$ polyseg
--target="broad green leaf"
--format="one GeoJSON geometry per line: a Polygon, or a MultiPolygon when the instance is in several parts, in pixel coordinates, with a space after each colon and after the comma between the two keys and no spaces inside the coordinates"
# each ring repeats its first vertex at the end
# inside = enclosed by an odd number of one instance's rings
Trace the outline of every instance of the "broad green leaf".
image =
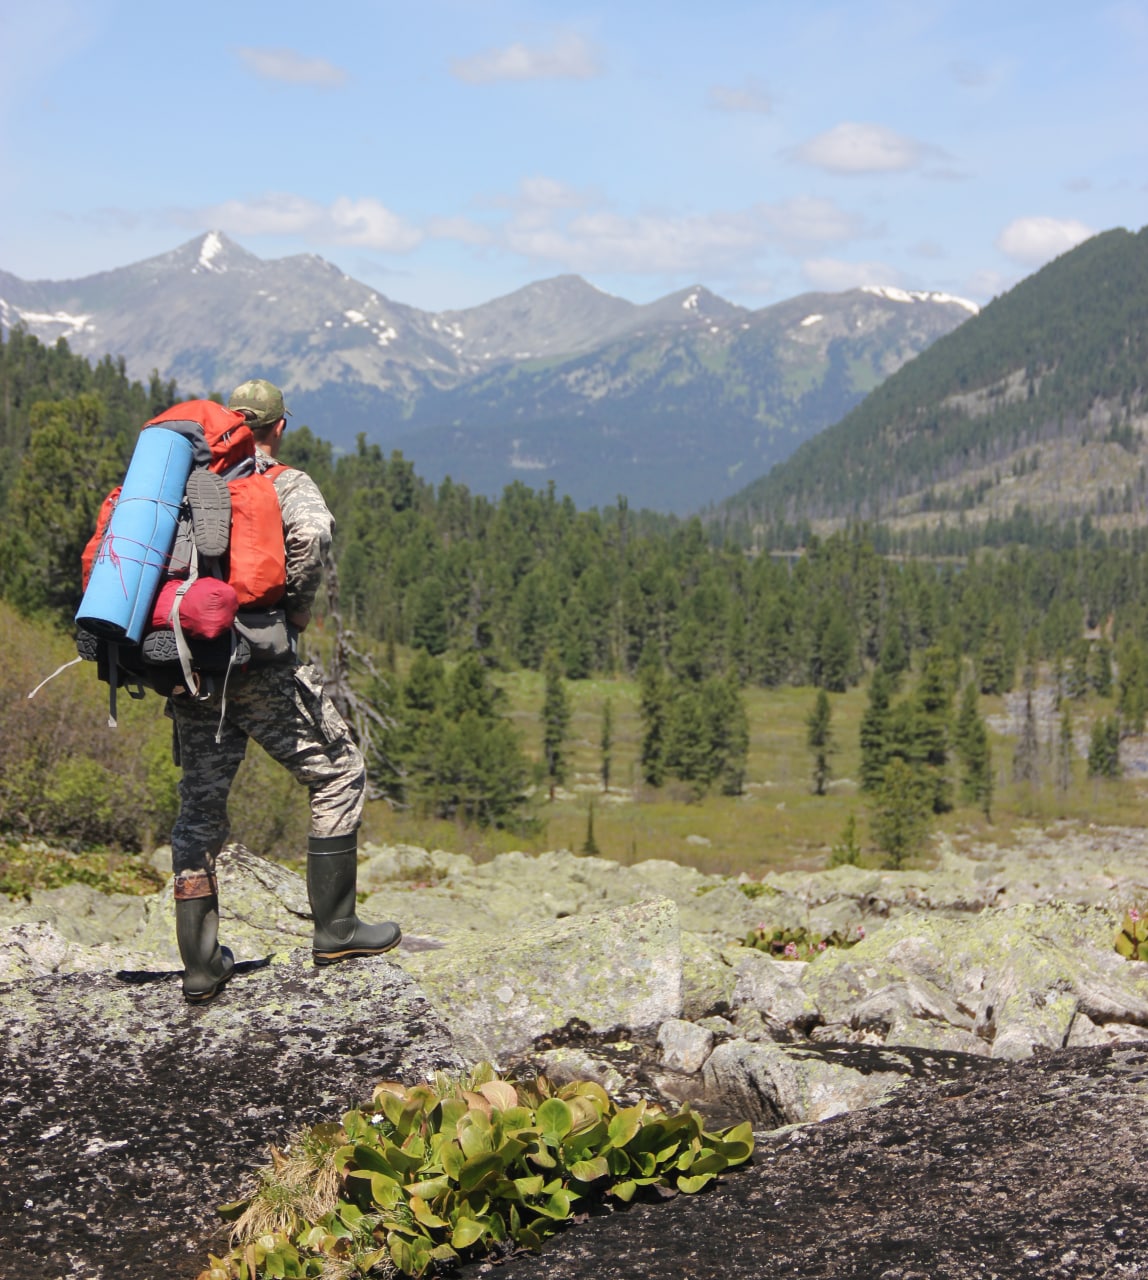
{"type": "Polygon", "coordinates": [[[459,1124],[456,1131],[457,1139],[467,1157],[472,1157],[484,1152],[490,1152],[493,1148],[492,1132],[489,1120],[484,1114],[471,1111],[459,1124]]]}
{"type": "Polygon", "coordinates": [[[486,1229],[483,1224],[471,1218],[460,1216],[455,1224],[450,1241],[452,1247],[457,1250],[466,1248],[474,1244],[481,1239],[486,1229]]]}
{"type": "Polygon", "coordinates": [[[609,1123],[608,1134],[611,1143],[616,1147],[621,1147],[629,1143],[642,1127],[642,1121],[645,1111],[645,1103],[641,1102],[635,1106],[618,1112],[609,1123]]]}
{"type": "Polygon", "coordinates": [[[729,1162],[723,1153],[716,1151],[703,1151],[688,1167],[688,1172],[692,1175],[699,1175],[705,1173],[718,1173],[724,1171],[728,1166],[729,1162]]]}
{"type": "Polygon", "coordinates": [[[497,1154],[490,1152],[482,1152],[467,1160],[463,1166],[458,1179],[460,1188],[464,1192],[472,1191],[488,1179],[496,1177],[501,1170],[502,1164],[497,1154]]]}
{"type": "Polygon", "coordinates": [[[388,1161],[382,1152],[376,1148],[362,1144],[353,1147],[353,1156],[354,1162],[358,1169],[378,1172],[392,1177],[396,1177],[396,1170],[388,1161]]]}
{"type": "Polygon", "coordinates": [[[398,1181],[381,1173],[371,1172],[370,1177],[371,1195],[374,1202],[384,1209],[394,1208],[402,1199],[401,1187],[398,1181]]]}
{"type": "Polygon", "coordinates": [[[608,1114],[613,1108],[610,1098],[603,1087],[595,1081],[577,1081],[564,1086],[558,1092],[558,1097],[564,1100],[571,1101],[577,1097],[581,1097],[591,1102],[600,1115],[608,1114]]]}
{"type": "Polygon", "coordinates": [[[409,1199],[409,1206],[415,1218],[420,1224],[429,1228],[443,1228],[449,1225],[447,1221],[435,1214],[421,1197],[417,1195],[411,1195],[409,1199]]]}
{"type": "Polygon", "coordinates": [[[447,1098],[442,1101],[440,1115],[441,1113],[440,1132],[452,1135],[460,1118],[467,1113],[468,1109],[464,1101],[457,1098],[447,1098]]]}
{"type": "Polygon", "coordinates": [[[522,1196],[526,1197],[539,1195],[543,1192],[544,1178],[540,1175],[533,1175],[512,1180],[514,1185],[522,1196]]]}
{"type": "Polygon", "coordinates": [[[526,1106],[513,1106],[502,1112],[502,1123],[504,1132],[509,1134],[532,1128],[534,1121],[532,1112],[526,1106]]]}
{"type": "Polygon", "coordinates": [[[536,1149],[528,1152],[526,1157],[528,1161],[540,1168],[552,1169],[557,1167],[557,1160],[554,1156],[545,1146],[540,1144],[536,1149]]]}
{"type": "Polygon", "coordinates": [[[637,1189],[637,1183],[632,1180],[627,1180],[615,1184],[608,1189],[608,1193],[627,1203],[631,1201],[637,1189]]]}
{"type": "Polygon", "coordinates": [[[466,1156],[459,1144],[454,1140],[442,1146],[440,1156],[444,1172],[451,1180],[456,1181],[466,1160],[466,1156]]]}
{"type": "Polygon", "coordinates": [[[451,1188],[451,1179],[446,1176],[439,1176],[408,1184],[406,1188],[407,1194],[413,1197],[417,1196],[429,1201],[435,1197],[447,1193],[451,1188]]]}
{"type": "Polygon", "coordinates": [[[575,1179],[584,1182],[590,1182],[609,1175],[610,1170],[606,1158],[602,1156],[597,1156],[589,1159],[579,1161],[570,1166],[570,1172],[575,1179]]]}
{"type": "Polygon", "coordinates": [[[529,1206],[536,1212],[554,1220],[564,1220],[569,1217],[571,1207],[572,1195],[568,1191],[558,1190],[553,1193],[546,1202],[529,1206]]]}
{"type": "Polygon", "coordinates": [[[516,1106],[518,1101],[517,1093],[512,1085],[504,1081],[497,1080],[485,1083],[479,1086],[479,1092],[495,1107],[504,1112],[516,1106]]]}
{"type": "Polygon", "coordinates": [[[537,1122],[545,1138],[560,1141],[572,1130],[574,1121],[572,1112],[567,1103],[557,1098],[550,1098],[541,1104],[536,1114],[537,1122]]]}
{"type": "Polygon", "coordinates": [[[712,1173],[704,1173],[697,1176],[679,1176],[676,1180],[677,1189],[687,1194],[694,1194],[710,1182],[716,1175],[712,1173]]]}
{"type": "Polygon", "coordinates": [[[232,1202],[217,1206],[217,1213],[227,1221],[233,1221],[239,1218],[251,1203],[251,1196],[249,1198],[232,1202]]]}

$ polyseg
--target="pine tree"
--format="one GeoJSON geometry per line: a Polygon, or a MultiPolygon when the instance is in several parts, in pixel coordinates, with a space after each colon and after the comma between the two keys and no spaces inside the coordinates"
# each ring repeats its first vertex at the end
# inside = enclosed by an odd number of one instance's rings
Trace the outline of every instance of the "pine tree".
{"type": "Polygon", "coordinates": [[[543,665],[545,688],[541,715],[543,726],[543,756],[549,787],[550,800],[554,799],[557,786],[565,782],[568,770],[567,741],[571,712],[564,682],[561,660],[555,650],[548,650],[543,665]]]}
{"type": "Polygon", "coordinates": [[[945,656],[938,646],[926,650],[920,681],[913,697],[915,714],[913,754],[922,766],[931,794],[933,811],[938,814],[946,812],[952,807],[950,782],[948,776],[949,725],[951,701],[951,689],[945,656]]]}
{"type": "Polygon", "coordinates": [[[986,818],[991,818],[991,805],[993,790],[992,757],[987,728],[977,709],[977,691],[975,683],[970,681],[964,688],[954,734],[954,744],[961,766],[961,797],[964,802],[978,805],[986,818]]]}
{"type": "Polygon", "coordinates": [[[643,778],[650,786],[661,786],[665,779],[669,708],[668,684],[657,646],[651,639],[645,646],[639,664],[639,712],[643,728],[640,752],[640,764],[643,778]]]}
{"type": "Polygon", "coordinates": [[[881,786],[890,754],[889,747],[890,676],[879,667],[873,674],[870,685],[868,703],[860,723],[860,790],[870,793],[877,791],[881,786]]]}
{"type": "Polygon", "coordinates": [[[1066,792],[1071,788],[1073,777],[1073,762],[1075,755],[1075,744],[1070,703],[1066,701],[1063,706],[1059,731],[1057,755],[1057,787],[1062,792],[1066,792]]]}
{"type": "Polygon", "coordinates": [[[603,703],[602,713],[600,746],[601,760],[601,773],[603,792],[609,792],[612,761],[613,731],[613,720],[612,701],[608,696],[603,703]]]}
{"type": "Polygon", "coordinates": [[[1120,777],[1122,771],[1119,753],[1120,733],[1119,720],[1115,715],[1098,719],[1093,723],[1088,760],[1088,776],[1115,779],[1120,777]]]}
{"type": "Polygon", "coordinates": [[[1110,642],[1101,638],[1092,649],[1088,676],[1089,684],[1094,692],[1101,697],[1108,697],[1112,690],[1112,656],[1110,642]]]}
{"type": "Polygon", "coordinates": [[[1021,731],[1014,753],[1012,774],[1014,782],[1036,784],[1039,780],[1039,745],[1033,701],[1033,690],[1027,687],[1025,694],[1025,708],[1021,731]]]}
{"type": "Polygon", "coordinates": [[[1011,688],[1013,672],[1010,668],[1002,623],[995,616],[990,622],[981,646],[977,665],[980,693],[987,695],[999,695],[1011,688]]]}
{"type": "Polygon", "coordinates": [[[842,833],[840,841],[831,848],[830,859],[830,867],[849,865],[855,866],[860,864],[861,850],[857,834],[856,819],[854,814],[850,813],[842,833]]]}
{"type": "Polygon", "coordinates": [[[705,683],[700,691],[708,746],[708,779],[710,783],[717,783],[723,795],[739,795],[743,793],[749,745],[749,725],[744,703],[736,676],[732,673],[725,677],[717,677],[705,683]]]}
{"type": "Polygon", "coordinates": [[[820,689],[813,708],[806,721],[807,729],[807,745],[813,757],[813,780],[814,794],[824,796],[830,773],[830,757],[836,750],[831,727],[831,707],[826,689],[820,689]]]}
{"type": "Polygon", "coordinates": [[[874,839],[887,856],[888,864],[895,869],[900,867],[921,848],[927,831],[932,799],[929,786],[911,766],[900,758],[893,758],[888,764],[882,786],[873,799],[871,826],[874,839]]]}
{"type": "Polygon", "coordinates": [[[888,679],[890,689],[895,689],[902,674],[909,666],[909,660],[899,619],[893,618],[887,629],[878,662],[878,670],[888,679]]]}
{"type": "Polygon", "coordinates": [[[594,801],[591,796],[588,812],[586,836],[580,851],[583,856],[599,856],[600,851],[595,839],[594,830],[594,801]]]}
{"type": "Polygon", "coordinates": [[[1148,712],[1148,661],[1143,646],[1136,637],[1128,635],[1120,643],[1118,666],[1119,672],[1117,708],[1129,733],[1137,737],[1144,733],[1146,716],[1148,712]]]}
{"type": "Polygon", "coordinates": [[[671,700],[667,726],[665,760],[666,773],[691,784],[694,796],[700,798],[709,785],[713,764],[706,720],[700,689],[687,684],[677,686],[671,700]]]}

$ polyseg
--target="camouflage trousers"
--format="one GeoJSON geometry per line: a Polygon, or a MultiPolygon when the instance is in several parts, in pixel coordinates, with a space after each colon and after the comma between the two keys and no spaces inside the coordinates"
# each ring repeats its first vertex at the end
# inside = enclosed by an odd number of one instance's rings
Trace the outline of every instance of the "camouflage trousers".
{"type": "Polygon", "coordinates": [[[267,666],[234,675],[228,683],[222,727],[220,693],[200,701],[174,696],[170,702],[182,765],[179,812],[172,834],[173,868],[177,878],[177,897],[181,878],[189,879],[187,896],[203,896],[203,886],[197,892],[189,881],[214,884],[214,859],[229,835],[228,794],[251,738],[310,790],[311,835],[326,837],[351,833],[359,827],[365,795],[365,770],[363,758],[338,711],[323,691],[322,675],[314,665],[267,666]]]}

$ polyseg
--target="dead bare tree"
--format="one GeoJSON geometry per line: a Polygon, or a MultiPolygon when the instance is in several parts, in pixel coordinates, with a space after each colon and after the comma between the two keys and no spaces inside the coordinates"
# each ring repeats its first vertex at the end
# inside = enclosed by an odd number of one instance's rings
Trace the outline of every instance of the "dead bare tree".
{"type": "Polygon", "coordinates": [[[393,804],[393,799],[377,783],[379,769],[386,770],[398,778],[405,776],[402,767],[385,753],[381,744],[388,733],[396,729],[396,721],[372,699],[359,692],[352,682],[352,672],[363,671],[376,687],[389,685],[387,678],[378,669],[372,657],[354,644],[354,633],[345,626],[340,607],[338,571],[333,556],[328,555],[325,565],[328,625],[333,636],[331,655],[327,662],[318,664],[323,674],[326,692],[348,726],[367,763],[367,798],[373,800],[382,798],[393,804]]]}

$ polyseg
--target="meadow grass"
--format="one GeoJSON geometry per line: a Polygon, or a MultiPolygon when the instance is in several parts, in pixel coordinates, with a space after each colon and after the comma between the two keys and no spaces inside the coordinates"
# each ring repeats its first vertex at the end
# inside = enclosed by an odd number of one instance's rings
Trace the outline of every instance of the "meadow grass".
{"type": "MultiPolygon", "coordinates": [[[[505,851],[584,850],[593,804],[593,836],[600,855],[627,865],[648,858],[666,858],[710,873],[760,875],[772,870],[825,868],[851,814],[856,820],[863,865],[881,866],[884,857],[869,838],[869,803],[858,787],[860,721],[867,702],[867,686],[830,696],[835,749],[827,795],[814,795],[806,722],[818,693],[814,688],[747,689],[743,692],[751,731],[745,793],[732,798],[712,793],[696,799],[685,784],[672,781],[657,790],[641,781],[639,758],[641,730],[636,681],[599,678],[566,683],[572,711],[569,739],[571,767],[567,782],[551,802],[544,786],[535,789],[532,827],[518,831],[482,831],[371,806],[365,828],[367,839],[407,843],[464,852],[481,861],[505,851]],[[610,792],[602,792],[600,749],[603,707],[609,697],[614,712],[610,792]]],[[[1035,786],[1010,781],[1015,738],[992,733],[996,787],[990,822],[976,809],[962,804],[933,821],[931,831],[1007,845],[1018,827],[1045,826],[1065,821],[1132,826],[1144,825],[1145,797],[1142,783],[1133,777],[1114,782],[1086,778],[1086,761],[1076,759],[1072,786],[1062,793],[1053,784],[1052,761],[1042,758],[1042,782],[1035,786]]],[[[496,677],[506,696],[503,711],[515,726],[531,761],[540,761],[543,676],[522,669],[496,677]]],[[[1093,700],[1073,707],[1078,724],[1112,710],[1108,702],[1093,700]]],[[[982,698],[981,714],[998,717],[1006,711],[1003,698],[982,698]]]]}

